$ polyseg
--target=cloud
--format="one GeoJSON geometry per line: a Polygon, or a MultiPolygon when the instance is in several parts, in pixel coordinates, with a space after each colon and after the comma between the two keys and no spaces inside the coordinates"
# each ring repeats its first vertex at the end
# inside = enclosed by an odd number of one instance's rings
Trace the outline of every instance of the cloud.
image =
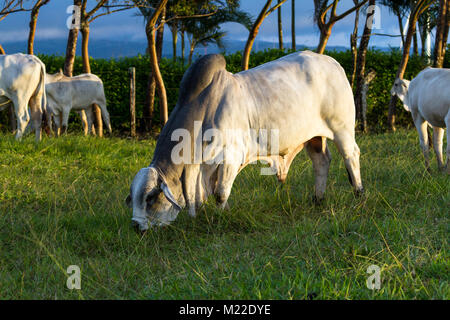
{"type": "MultiPolygon", "coordinates": [[[[37,28],[35,39],[38,40],[61,39],[67,37],[68,31],[67,29],[53,28],[37,28]]],[[[29,30],[24,28],[24,29],[4,31],[0,31],[0,37],[3,43],[24,41],[28,41],[28,36],[29,30]]]]}
{"type": "MultiPolygon", "coordinates": [[[[137,25],[130,25],[126,26],[120,25],[106,25],[98,27],[91,27],[91,39],[111,39],[122,40],[124,39],[134,41],[147,39],[146,38],[144,27],[145,26],[136,24],[137,25]]],[[[35,40],[41,40],[66,39],[68,35],[68,28],[37,28],[36,33],[35,40]]],[[[4,43],[26,41],[28,40],[28,28],[21,28],[23,29],[16,30],[0,31],[0,38],[3,44],[4,43]]]]}

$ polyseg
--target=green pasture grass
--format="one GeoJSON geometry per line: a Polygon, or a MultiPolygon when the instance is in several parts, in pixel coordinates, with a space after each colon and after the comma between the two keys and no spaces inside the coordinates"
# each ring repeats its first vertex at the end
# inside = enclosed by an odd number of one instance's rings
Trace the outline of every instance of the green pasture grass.
{"type": "Polygon", "coordinates": [[[330,171],[325,201],[320,206],[313,203],[313,176],[311,162],[304,151],[294,161],[285,184],[279,184],[274,176],[260,176],[260,166],[250,165],[236,178],[229,202],[230,210],[221,212],[210,200],[193,220],[183,209],[173,226],[152,230],[143,236],[137,234],[130,228],[131,210],[124,205],[130,184],[137,171],[150,163],[155,144],[152,140],[137,141],[128,139],[84,137],[70,134],[59,138],[45,138],[37,146],[31,136],[18,143],[8,134],[0,134],[0,299],[334,299],[449,299],[449,248],[450,177],[438,172],[434,156],[432,174],[426,173],[416,131],[399,131],[395,133],[358,136],[357,140],[361,150],[361,171],[366,194],[359,198],[355,196],[348,181],[342,158],[330,142],[333,159],[330,171]],[[66,287],[67,269],[72,264],[81,268],[81,290],[70,290],[66,287]],[[366,288],[367,269],[372,264],[381,268],[381,286],[378,291],[366,288]]]}

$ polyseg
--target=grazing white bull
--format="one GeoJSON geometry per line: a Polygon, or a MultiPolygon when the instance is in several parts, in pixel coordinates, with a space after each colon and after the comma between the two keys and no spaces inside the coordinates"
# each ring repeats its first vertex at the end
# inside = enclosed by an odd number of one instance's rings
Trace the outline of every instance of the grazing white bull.
{"type": "Polygon", "coordinates": [[[47,119],[51,128],[51,117],[53,114],[58,136],[62,127],[63,132],[67,130],[69,115],[71,110],[81,111],[85,110],[87,118],[88,128],[88,134],[92,128],[93,114],[93,104],[99,105],[102,117],[110,133],[112,132],[109,114],[106,107],[106,99],[105,97],[103,83],[99,77],[93,74],[83,74],[73,77],[67,77],[60,71],[59,73],[52,75],[47,74],[46,83],[46,90],[47,94],[49,115],[47,119]]]}
{"type": "Polygon", "coordinates": [[[16,139],[21,139],[24,133],[26,127],[30,119],[30,113],[37,141],[41,140],[41,125],[43,110],[45,107],[45,77],[46,75],[45,66],[40,59],[35,56],[18,53],[20,54],[0,55],[0,110],[5,108],[9,103],[13,104],[17,122],[17,126],[16,139]],[[28,107],[31,109],[29,114],[28,107]]]}
{"type": "Polygon", "coordinates": [[[171,223],[183,207],[187,206],[191,216],[195,216],[195,209],[213,193],[219,205],[225,208],[235,177],[246,165],[259,159],[269,162],[280,180],[284,181],[294,157],[305,147],[312,161],[315,175],[315,196],[317,200],[323,199],[331,156],[325,139],[332,139],[344,158],[349,177],[356,191],[363,192],[360,174],[359,149],[355,141],[355,109],[352,91],[343,69],[333,58],[308,51],[291,54],[253,69],[232,75],[227,71],[224,57],[220,55],[206,55],[195,62],[186,72],[181,83],[179,99],[159,137],[151,164],[138,172],[133,181],[126,202],[133,210],[132,225],[141,232],[148,229],[148,224],[161,226],[171,223]],[[270,137],[264,138],[264,132],[270,132],[270,137]],[[225,161],[216,161],[224,155],[225,161]],[[220,139],[220,135],[227,136],[226,140],[220,139]],[[178,142],[182,136],[182,143],[178,142]]]}
{"type": "Polygon", "coordinates": [[[415,125],[419,134],[420,145],[424,155],[426,168],[430,171],[429,162],[429,154],[427,124],[430,124],[433,128],[433,143],[439,169],[444,171],[447,167],[447,173],[450,173],[450,132],[448,129],[450,125],[450,69],[438,68],[427,68],[422,71],[411,81],[399,79],[396,79],[391,90],[391,95],[397,95],[402,102],[405,110],[410,111],[415,125]],[[444,164],[442,150],[443,138],[445,127],[447,127],[447,161],[445,167],[444,164]]]}

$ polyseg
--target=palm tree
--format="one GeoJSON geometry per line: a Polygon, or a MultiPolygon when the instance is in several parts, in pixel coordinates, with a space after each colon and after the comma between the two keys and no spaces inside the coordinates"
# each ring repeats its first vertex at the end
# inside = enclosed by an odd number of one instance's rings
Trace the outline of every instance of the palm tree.
{"type": "Polygon", "coordinates": [[[183,24],[183,28],[187,33],[190,45],[190,49],[188,63],[191,64],[194,50],[198,44],[205,46],[210,43],[216,44],[219,48],[224,49],[222,38],[227,34],[221,30],[220,25],[227,22],[235,22],[241,24],[249,30],[252,25],[252,18],[245,12],[239,10],[239,1],[229,1],[229,6],[218,8],[213,15],[207,17],[184,20],[179,20],[183,24]]]}
{"type": "Polygon", "coordinates": [[[380,3],[381,4],[389,8],[389,10],[393,13],[394,13],[397,18],[399,28],[401,37],[401,43],[404,47],[405,37],[403,19],[405,18],[410,11],[411,7],[411,0],[381,0],[380,3]]]}
{"type": "Polygon", "coordinates": [[[437,3],[431,6],[419,17],[418,21],[419,33],[421,41],[421,56],[426,59],[428,64],[432,63],[431,62],[431,30],[435,28],[437,24],[437,20],[439,8],[439,4],[437,3]]]}

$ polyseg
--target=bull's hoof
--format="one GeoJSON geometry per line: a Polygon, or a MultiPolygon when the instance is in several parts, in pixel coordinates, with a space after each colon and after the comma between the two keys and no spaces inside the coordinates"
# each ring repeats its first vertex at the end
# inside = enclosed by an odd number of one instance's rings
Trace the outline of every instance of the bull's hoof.
{"type": "Polygon", "coordinates": [[[361,188],[356,190],[355,193],[355,194],[357,197],[361,197],[365,194],[365,190],[362,186],[361,188]]]}
{"type": "Polygon", "coordinates": [[[322,205],[324,202],[324,197],[320,197],[320,198],[318,197],[314,194],[312,198],[312,201],[314,205],[322,205]]]}
{"type": "Polygon", "coordinates": [[[142,236],[146,234],[147,230],[141,230],[139,225],[136,221],[132,221],[131,224],[131,226],[136,233],[142,236]]]}

